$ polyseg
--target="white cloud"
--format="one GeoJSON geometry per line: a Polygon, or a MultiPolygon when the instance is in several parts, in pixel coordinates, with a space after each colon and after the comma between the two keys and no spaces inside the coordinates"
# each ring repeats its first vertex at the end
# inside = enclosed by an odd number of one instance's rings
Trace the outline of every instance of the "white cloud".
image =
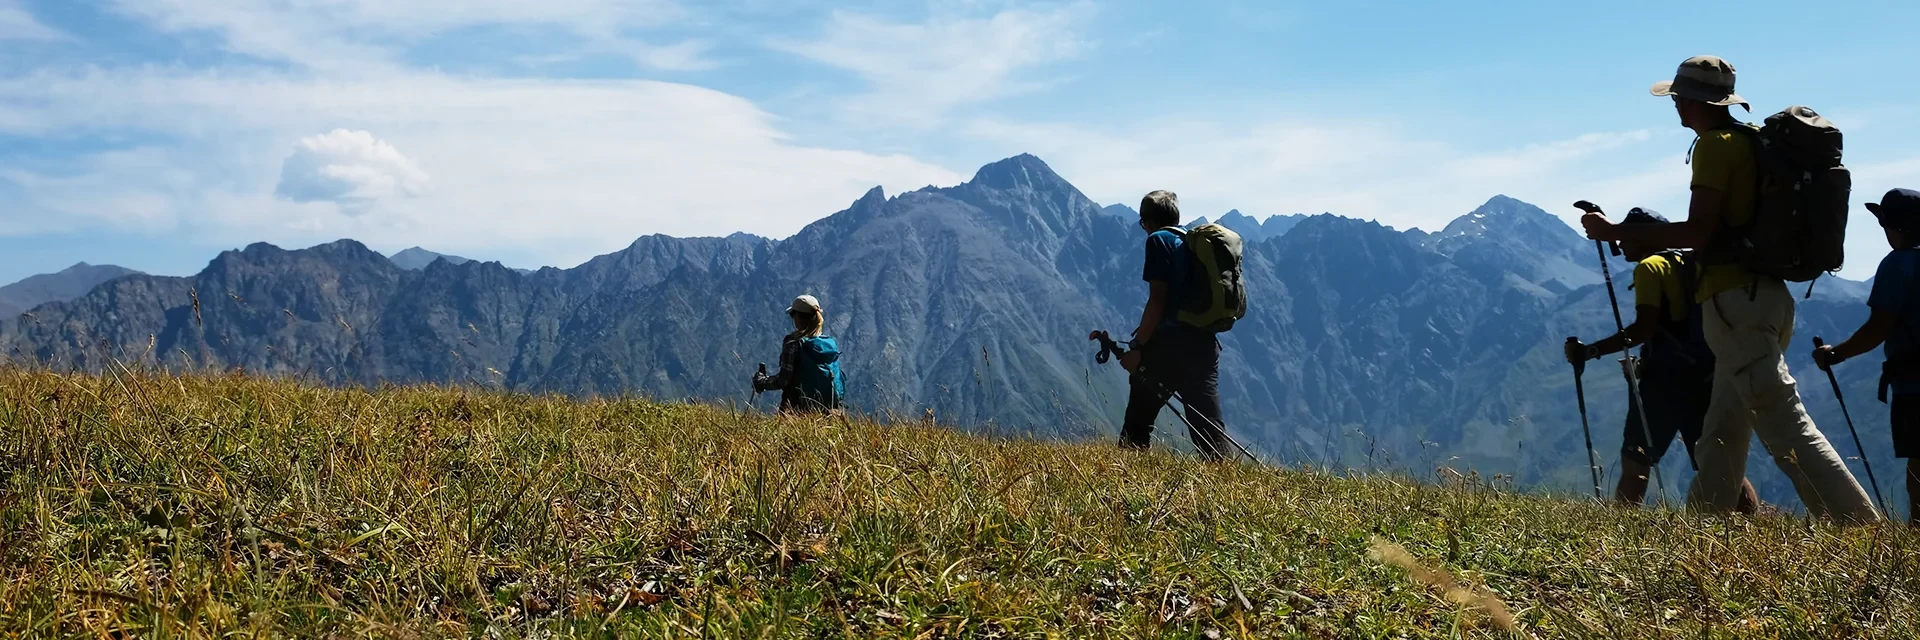
{"type": "MultiPolygon", "coordinates": [[[[575,81],[475,78],[402,71],[333,81],[265,71],[192,72],[144,69],[38,74],[0,81],[0,133],[29,136],[128,137],[163,136],[170,144],[136,164],[89,160],[78,166],[0,165],[0,179],[16,176],[25,200],[0,209],[0,229],[49,216],[64,225],[129,226],[137,202],[102,206],[100,193],[153,194],[166,204],[151,222],[215,242],[241,243],[263,240],[289,245],[347,237],[397,249],[432,238],[435,248],[472,255],[517,255],[530,262],[566,266],[621,247],[643,234],[720,235],[741,230],[780,238],[845,205],[876,184],[895,192],[965,179],[952,171],[909,158],[792,144],[753,103],[731,95],[688,85],[646,81],[575,81]],[[425,198],[388,198],[358,217],[327,202],[300,203],[276,196],[289,141],[336,128],[376,132],[432,174],[433,190],[425,198]]],[[[347,194],[387,182],[341,180],[321,185],[347,194]]],[[[395,160],[368,175],[410,176],[395,160]]],[[[392,186],[403,194],[411,178],[395,178],[392,186]]]]}
{"type": "Polygon", "coordinates": [[[290,156],[284,161],[275,194],[296,202],[332,201],[349,213],[364,213],[377,200],[402,196],[415,198],[425,191],[430,178],[413,161],[387,142],[376,138],[369,132],[336,129],[328,133],[301,139],[290,156]]]}
{"type": "Polygon", "coordinates": [[[490,25],[543,25],[561,27],[605,49],[626,53],[642,64],[665,69],[693,69],[709,67],[703,44],[692,42],[663,45],[636,40],[629,35],[632,30],[657,28],[683,18],[687,12],[673,0],[115,0],[119,11],[168,31],[209,31],[224,37],[228,49],[252,56],[326,70],[390,69],[399,47],[463,27],[490,25]]]}
{"type": "Polygon", "coordinates": [[[41,23],[14,0],[0,0],[0,40],[52,41],[67,39],[66,35],[41,23]]]}
{"type": "Polygon", "coordinates": [[[871,86],[871,91],[848,102],[849,114],[860,121],[927,126],[954,107],[991,100],[1037,88],[1043,84],[1020,76],[1024,69],[1075,57],[1090,46],[1077,32],[1092,10],[1085,2],[1044,10],[1008,9],[982,19],[942,11],[920,24],[895,23],[856,13],[834,11],[822,36],[810,41],[774,40],[768,46],[857,74],[871,86]]]}

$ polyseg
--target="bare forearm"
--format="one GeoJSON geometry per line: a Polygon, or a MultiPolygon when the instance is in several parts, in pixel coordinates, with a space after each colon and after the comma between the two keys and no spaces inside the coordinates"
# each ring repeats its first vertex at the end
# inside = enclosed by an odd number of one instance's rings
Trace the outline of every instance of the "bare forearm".
{"type": "Polygon", "coordinates": [[[1872,351],[1883,343],[1897,323],[1897,318],[1891,314],[1876,311],[1852,336],[1833,347],[1834,354],[1841,359],[1848,359],[1872,351]]]}
{"type": "Polygon", "coordinates": [[[1614,241],[1634,242],[1648,246],[1681,249],[1697,249],[1706,247],[1711,241],[1713,227],[1690,220],[1685,222],[1662,224],[1644,224],[1615,226],[1614,241]]]}
{"type": "Polygon", "coordinates": [[[1692,191],[1687,220],[1677,223],[1621,225],[1612,223],[1597,212],[1590,212],[1582,217],[1582,224],[1591,239],[1611,242],[1628,241],[1661,248],[1700,249],[1711,243],[1714,231],[1720,222],[1723,194],[1715,189],[1696,187],[1692,191]]]}
{"type": "Polygon", "coordinates": [[[1657,328],[1653,323],[1642,320],[1636,320],[1634,324],[1630,325],[1623,331],[1596,342],[1591,345],[1594,350],[1593,357],[1600,357],[1623,351],[1629,348],[1647,343],[1657,334],[1657,328]]]}

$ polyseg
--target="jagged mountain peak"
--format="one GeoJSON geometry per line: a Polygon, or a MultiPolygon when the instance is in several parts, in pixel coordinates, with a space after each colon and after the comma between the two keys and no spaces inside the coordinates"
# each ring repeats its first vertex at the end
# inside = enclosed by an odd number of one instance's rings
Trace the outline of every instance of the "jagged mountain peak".
{"type": "Polygon", "coordinates": [[[391,260],[360,242],[352,239],[341,239],[330,242],[318,244],[302,249],[289,250],[267,242],[254,242],[239,250],[230,250],[220,253],[209,265],[209,270],[224,264],[260,264],[313,257],[328,262],[339,264],[365,263],[370,264],[393,265],[391,260]]]}
{"type": "Polygon", "coordinates": [[[1038,188],[1050,188],[1068,184],[1067,182],[1039,158],[1030,154],[1023,153],[1018,155],[988,164],[979,169],[969,184],[1000,189],[1014,189],[1023,186],[1038,188]]]}
{"type": "Polygon", "coordinates": [[[1552,215],[1536,205],[1504,195],[1495,195],[1463,217],[1477,219],[1512,220],[1527,220],[1556,219],[1552,215]]]}
{"type": "Polygon", "coordinates": [[[1563,221],[1535,205],[1503,195],[1496,195],[1480,206],[1450,222],[1435,238],[1442,239],[1460,236],[1480,236],[1490,232],[1505,234],[1525,233],[1530,235],[1520,240],[1543,240],[1558,242],[1579,239],[1572,229],[1563,221]]]}

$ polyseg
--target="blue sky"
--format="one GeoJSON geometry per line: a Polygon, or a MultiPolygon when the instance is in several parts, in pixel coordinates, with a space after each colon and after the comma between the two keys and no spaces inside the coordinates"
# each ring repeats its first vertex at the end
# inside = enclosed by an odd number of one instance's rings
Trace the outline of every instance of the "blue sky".
{"type": "MultiPolygon", "coordinates": [[[[720,235],[740,230],[781,238],[882,184],[889,193],[964,181],[979,165],[1026,151],[1037,154],[1099,202],[1134,202],[1148,189],[1175,189],[1191,214],[1326,212],[1433,230],[1499,192],[1538,204],[1571,220],[1574,199],[1683,212],[1688,132],[1679,128],[1667,101],[1645,91],[1687,56],[1708,52],[1731,59],[1760,117],[1794,103],[1817,107],[1845,129],[1858,202],[1920,178],[1920,83],[1909,81],[1920,43],[1902,30],[1920,19],[1914,2],[1852,2],[1811,11],[1786,2],[1688,3],[1160,2],[635,0],[0,0],[0,283],[84,261],[184,276],[221,251],[261,240],[295,248],[350,236],[386,253],[413,245],[521,266],[571,266],[647,234],[720,235]]],[[[1864,278],[1886,249],[1868,214],[1856,208],[1847,276],[1864,278]]]]}

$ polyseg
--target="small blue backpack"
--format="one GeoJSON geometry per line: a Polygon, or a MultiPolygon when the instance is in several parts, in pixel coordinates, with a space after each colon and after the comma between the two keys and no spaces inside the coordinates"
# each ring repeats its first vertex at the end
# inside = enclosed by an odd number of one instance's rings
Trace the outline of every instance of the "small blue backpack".
{"type": "Polygon", "coordinates": [[[839,363],[840,351],[834,338],[825,336],[801,337],[801,345],[796,364],[796,385],[805,407],[811,409],[831,410],[840,408],[845,395],[844,379],[839,363]]]}

